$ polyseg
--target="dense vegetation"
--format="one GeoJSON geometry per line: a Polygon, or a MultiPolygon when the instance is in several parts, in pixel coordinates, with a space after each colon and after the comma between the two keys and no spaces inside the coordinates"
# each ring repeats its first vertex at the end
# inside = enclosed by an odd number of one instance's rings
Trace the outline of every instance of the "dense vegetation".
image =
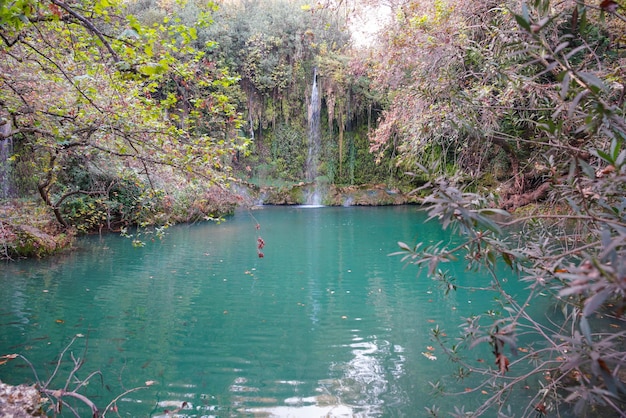
{"type": "MultiPolygon", "coordinates": [[[[39,197],[55,215],[57,226],[88,231],[193,220],[221,215],[237,202],[231,184],[296,184],[305,179],[309,105],[314,74],[318,74],[322,109],[322,147],[317,182],[341,185],[380,183],[409,189],[418,187],[433,218],[460,233],[466,241],[454,248],[401,244],[406,261],[419,265],[448,292],[458,287],[441,264],[452,257],[465,257],[469,268],[489,270],[492,279],[475,287],[493,292],[502,304],[501,312],[468,318],[460,341],[448,341],[438,329],[433,335],[459,365],[458,378],[479,373],[486,379],[479,389],[493,394],[471,414],[459,407],[457,416],[477,416],[493,408],[504,416],[558,416],[562,404],[572,404],[579,415],[606,408],[623,417],[625,394],[626,218],[625,25],[622,3],[535,0],[526,4],[504,1],[444,1],[351,2],[235,1],[221,4],[199,1],[19,1],[1,3],[0,12],[2,88],[0,92],[3,198],[39,197]],[[359,12],[389,10],[389,19],[367,46],[354,47],[348,28],[359,12]],[[507,395],[530,379],[539,379],[544,387],[518,415],[507,409],[507,395]],[[552,295],[558,317],[549,328],[527,313],[527,302],[541,293],[552,295]],[[497,275],[503,265],[517,273],[531,291],[528,301],[515,301],[497,275]],[[490,344],[496,367],[470,365],[465,358],[475,344],[490,344]],[[537,345],[528,353],[516,351],[520,334],[534,337],[537,345]],[[538,213],[529,208],[510,219],[508,211],[541,201],[538,213]]],[[[0,222],[2,238],[21,233],[10,216],[0,222]]],[[[445,393],[445,384],[433,382],[434,391],[445,393]]]]}
{"type": "MultiPolygon", "coordinates": [[[[465,259],[469,268],[489,272],[488,282],[471,284],[471,288],[492,293],[502,309],[467,318],[459,338],[448,338],[443,330],[433,329],[433,336],[458,366],[457,379],[479,374],[485,379],[469,392],[482,391],[488,395],[483,405],[471,411],[458,405],[454,416],[478,416],[493,409],[501,416],[624,415],[626,399],[624,308],[626,304],[625,138],[624,102],[625,92],[623,35],[624,18],[617,12],[619,5],[611,1],[592,6],[581,2],[556,3],[539,0],[519,7],[493,2],[464,2],[455,7],[438,1],[430,11],[417,2],[403,8],[387,38],[388,46],[380,60],[399,72],[382,71],[377,80],[387,86],[394,84],[394,95],[373,137],[374,151],[394,144],[400,149],[399,163],[430,182],[424,186],[429,215],[460,234],[462,243],[451,248],[442,243],[432,246],[400,244],[405,261],[421,266],[430,278],[440,282],[444,292],[454,292],[458,285],[443,264],[450,259],[465,259]],[[512,411],[507,399],[531,381],[542,385],[523,411],[512,411]],[[508,292],[500,269],[509,268],[528,286],[529,295],[521,300],[508,292]],[[530,304],[548,295],[553,304],[549,324],[528,312],[530,304]],[[471,349],[480,343],[490,345],[494,364],[476,368],[471,349]],[[506,210],[543,199],[542,211],[527,210],[512,218],[506,210]],[[532,341],[530,349],[519,347],[518,340],[532,341]]],[[[434,392],[446,393],[445,381],[433,382],[434,392]]],[[[428,413],[439,416],[436,405],[428,413]]]]}

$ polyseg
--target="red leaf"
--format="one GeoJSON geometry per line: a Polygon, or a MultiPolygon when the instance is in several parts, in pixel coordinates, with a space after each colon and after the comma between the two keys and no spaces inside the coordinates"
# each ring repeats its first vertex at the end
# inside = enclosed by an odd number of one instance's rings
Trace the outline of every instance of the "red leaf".
{"type": "Polygon", "coordinates": [[[60,18],[62,17],[62,12],[60,8],[56,5],[55,4],[51,4],[50,3],[49,8],[52,13],[53,14],[60,18]]]}
{"type": "Polygon", "coordinates": [[[500,372],[504,374],[506,372],[509,370],[509,359],[504,355],[500,353],[499,352],[496,356],[496,364],[499,368],[500,372]]]}
{"type": "Polygon", "coordinates": [[[264,257],[264,253],[260,251],[258,251],[258,256],[259,258],[263,258],[264,257]]]}
{"type": "Polygon", "coordinates": [[[612,0],[602,0],[600,4],[601,9],[603,9],[603,10],[611,13],[615,13],[617,10],[619,6],[619,4],[612,0]]]}

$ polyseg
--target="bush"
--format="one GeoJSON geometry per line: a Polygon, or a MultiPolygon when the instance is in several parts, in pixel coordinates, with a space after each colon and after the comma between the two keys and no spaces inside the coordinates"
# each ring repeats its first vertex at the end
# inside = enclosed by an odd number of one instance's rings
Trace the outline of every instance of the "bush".
{"type": "MultiPolygon", "coordinates": [[[[459,366],[458,378],[474,375],[485,376],[480,386],[492,390],[487,400],[472,412],[458,406],[452,416],[480,416],[493,409],[502,417],[512,416],[508,397],[518,388],[538,387],[525,409],[517,409],[521,416],[559,416],[567,411],[583,416],[610,414],[623,417],[626,404],[626,250],[626,123],[624,117],[624,102],[609,88],[617,63],[604,56],[601,65],[593,39],[585,37],[583,27],[576,33],[559,31],[575,17],[580,26],[591,24],[590,12],[580,4],[573,5],[574,11],[551,6],[549,1],[539,0],[523,7],[515,18],[521,29],[516,45],[529,60],[519,71],[535,71],[538,76],[550,76],[559,81],[546,87],[545,96],[552,98],[555,110],[548,118],[541,116],[536,124],[538,136],[531,144],[535,156],[543,154],[548,175],[539,189],[545,194],[547,211],[512,218],[507,212],[496,208],[504,203],[495,197],[465,192],[450,179],[440,178],[428,184],[429,194],[425,201],[429,215],[462,237],[461,244],[449,247],[442,243],[426,248],[399,243],[405,260],[422,268],[448,292],[456,291],[455,279],[440,268],[442,262],[453,259],[464,259],[469,269],[487,271],[488,283],[473,283],[474,288],[492,292],[501,305],[501,313],[491,313],[467,318],[457,341],[447,340],[439,330],[433,330],[433,337],[459,366]],[[498,264],[506,266],[528,286],[528,296],[520,301],[508,292],[496,268],[498,264]],[[559,315],[551,315],[549,323],[528,310],[529,302],[549,294],[559,315]],[[467,351],[479,345],[489,345],[493,356],[493,366],[477,367],[466,361],[467,351]],[[529,352],[518,351],[517,340],[522,336],[535,340],[534,349],[529,352]]],[[[441,383],[432,383],[436,391],[446,393],[441,383]]],[[[425,170],[430,178],[435,178],[435,169],[425,170]]],[[[428,411],[437,417],[437,408],[428,411]]]]}

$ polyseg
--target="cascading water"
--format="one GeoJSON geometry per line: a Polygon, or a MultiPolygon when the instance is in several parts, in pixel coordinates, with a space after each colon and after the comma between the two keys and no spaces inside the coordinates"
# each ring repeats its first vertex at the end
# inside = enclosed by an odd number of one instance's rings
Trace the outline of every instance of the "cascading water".
{"type": "Polygon", "coordinates": [[[321,205],[321,198],[316,181],[318,174],[318,169],[319,157],[321,146],[321,122],[320,118],[321,100],[318,89],[316,69],[314,71],[310,104],[308,110],[309,135],[308,140],[309,148],[306,163],[306,182],[312,184],[311,190],[307,193],[306,200],[307,205],[321,205]]]}

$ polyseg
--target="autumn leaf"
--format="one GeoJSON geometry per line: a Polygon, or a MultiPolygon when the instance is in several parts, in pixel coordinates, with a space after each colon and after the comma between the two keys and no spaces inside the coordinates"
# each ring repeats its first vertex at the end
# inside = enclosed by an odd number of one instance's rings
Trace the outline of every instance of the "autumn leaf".
{"type": "Polygon", "coordinates": [[[601,9],[610,13],[614,13],[618,10],[619,4],[612,0],[603,0],[600,4],[601,9]]]}
{"type": "Polygon", "coordinates": [[[10,360],[14,359],[18,357],[18,354],[10,354],[6,355],[0,356],[0,365],[2,365],[6,363],[10,360]]]}
{"type": "Polygon", "coordinates": [[[500,372],[504,374],[505,372],[509,371],[509,365],[510,363],[508,358],[504,355],[500,353],[499,352],[496,356],[496,362],[495,362],[498,367],[500,372]]]}

